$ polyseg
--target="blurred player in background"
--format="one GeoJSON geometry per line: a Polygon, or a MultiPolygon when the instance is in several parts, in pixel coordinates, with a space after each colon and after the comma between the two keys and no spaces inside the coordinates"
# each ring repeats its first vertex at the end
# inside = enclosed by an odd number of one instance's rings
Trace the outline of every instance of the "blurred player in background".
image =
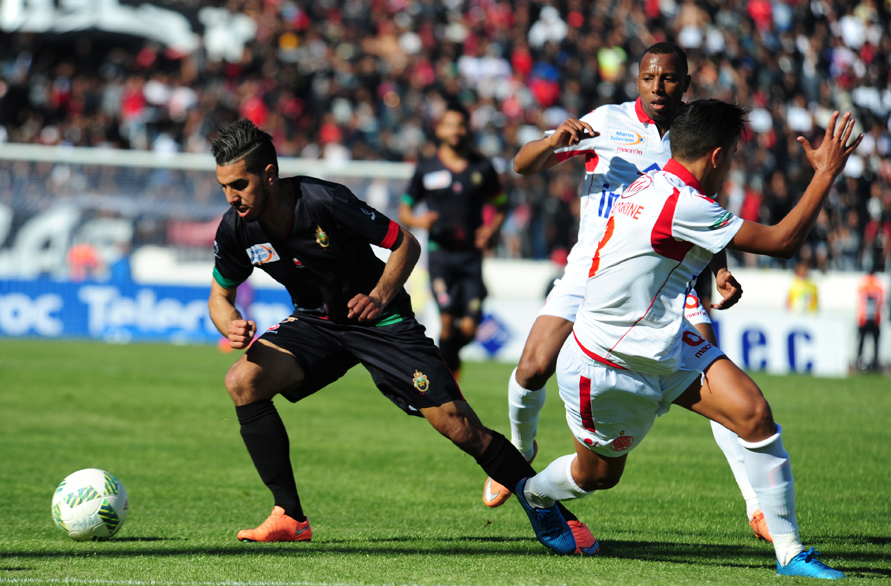
{"type": "MultiPolygon", "coordinates": [[[[271,137],[244,119],[221,131],[212,144],[217,178],[230,206],[218,228],[214,245],[215,261],[209,304],[211,319],[233,348],[248,350],[225,375],[226,388],[235,403],[241,435],[260,477],[274,495],[273,513],[259,527],[238,532],[239,541],[309,541],[313,534],[300,502],[290,459],[288,434],[271,399],[277,394],[294,403],[324,388],[360,363],[369,371],[379,391],[408,414],[425,417],[434,428],[475,459],[487,473],[510,485],[535,472],[505,437],[483,426],[462,394],[432,340],[427,337],[411,311],[411,301],[403,286],[420,255],[420,246],[411,233],[355,197],[345,186],[309,177],[279,178],[276,152],[271,137]],[[255,322],[244,319],[235,305],[238,286],[249,277],[257,266],[289,290],[295,311],[251,343],[256,330],[255,322]],[[374,256],[371,244],[392,250],[386,264],[374,256]]],[[[598,546],[590,531],[565,509],[558,507],[528,513],[539,541],[557,553],[595,552],[598,546]]]]}
{"type": "MultiPolygon", "coordinates": [[[[581,119],[569,119],[543,138],[524,145],[515,158],[515,170],[524,176],[538,173],[576,156],[585,156],[586,175],[582,188],[581,215],[578,240],[570,253],[564,275],[555,285],[532,327],[517,368],[512,374],[508,388],[511,441],[530,462],[535,457],[538,416],[546,398],[545,383],[554,374],[560,349],[572,330],[578,309],[585,295],[585,283],[593,256],[613,206],[623,191],[643,173],[662,168],[671,157],[669,130],[691,80],[685,53],[674,43],[662,42],[649,47],[641,58],[638,80],[639,100],[618,105],[601,106],[581,119]]],[[[758,538],[770,540],[755,494],[746,478],[741,452],[734,433],[713,422],[713,435],[726,457],[746,503],[748,522],[758,538]]],[[[730,308],[743,292],[726,268],[726,256],[723,251],[716,255],[711,265],[713,271],[720,276],[719,286],[733,289],[726,299],[712,306],[719,309],[730,308]]],[[[687,300],[686,317],[711,344],[717,344],[709,316],[692,290],[687,300]]],[[[484,489],[484,502],[489,506],[498,506],[509,498],[510,490],[489,478],[484,489]]]]}
{"type": "Polygon", "coordinates": [[[552,462],[543,472],[517,485],[517,495],[524,507],[552,506],[555,501],[577,499],[615,486],[622,476],[629,452],[641,443],[657,417],[667,412],[672,402],[719,423],[738,434],[748,478],[758,497],[775,549],[777,574],[832,579],[845,577],[817,560],[814,548],[806,552],[800,538],[795,512],[794,482],[789,457],[768,404],[757,385],[714,345],[707,343],[684,319],[684,306],[690,284],[712,259],[713,254],[727,247],[744,252],[788,258],[797,253],[814,224],[832,184],[863,136],[849,144],[854,122],[847,113],[836,128],[838,112],[832,115],[824,139],[816,151],[805,138],[798,137],[815,172],[800,202],[774,227],[738,219],[709,198],[723,184],[744,127],[746,110],[714,99],[689,103],[673,120],[672,159],[659,171],[647,173],[631,185],[617,203],[591,262],[585,295],[571,336],[560,351],[556,376],[577,450],[552,462]]]}
{"type": "Polygon", "coordinates": [[[788,293],[786,306],[791,313],[800,314],[813,314],[818,312],[818,289],[816,285],[809,277],[809,267],[807,261],[801,260],[796,263],[793,279],[788,293]]]}
{"type": "Polygon", "coordinates": [[[506,197],[497,174],[491,163],[472,148],[469,131],[469,112],[457,102],[449,102],[436,127],[436,136],[440,144],[434,156],[420,160],[400,205],[400,222],[407,227],[417,227],[428,231],[428,263],[432,292],[440,313],[441,320],[440,349],[447,364],[457,377],[460,371],[459,350],[474,339],[481,317],[482,303],[486,295],[482,274],[482,252],[493,245],[505,217],[506,197]],[[486,203],[495,206],[494,218],[484,224],[483,210],[486,203]],[[423,202],[428,211],[416,214],[413,208],[423,202]]]}
{"type": "Polygon", "coordinates": [[[857,311],[859,339],[858,344],[858,367],[862,370],[870,371],[879,370],[879,347],[881,316],[881,308],[884,296],[884,289],[881,282],[875,275],[875,270],[871,269],[860,282],[857,291],[857,311]],[[873,342],[873,358],[871,362],[867,363],[864,358],[863,351],[866,335],[871,335],[873,342]]]}

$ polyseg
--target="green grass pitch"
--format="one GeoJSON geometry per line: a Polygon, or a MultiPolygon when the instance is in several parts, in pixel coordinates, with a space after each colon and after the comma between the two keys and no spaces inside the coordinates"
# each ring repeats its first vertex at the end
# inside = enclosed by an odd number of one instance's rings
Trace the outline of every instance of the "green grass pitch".
{"type": "MultiPolygon", "coordinates": [[[[364,370],[356,368],[338,383],[296,405],[276,400],[291,437],[291,451],[301,497],[315,534],[311,544],[243,544],[234,539],[237,530],[258,525],[271,511],[272,500],[253,468],[241,440],[233,407],[222,385],[224,373],[239,354],[222,354],[215,348],[0,340],[0,584],[118,584],[491,585],[797,584],[808,580],[775,577],[772,547],[755,540],[744,518],[744,505],[706,421],[677,407],[657,422],[647,439],[631,455],[620,485],[569,505],[602,542],[602,554],[595,558],[555,557],[538,544],[516,500],[493,511],[480,501],[485,473],[422,420],[405,416],[376,391],[364,370]],[[105,468],[122,480],[130,496],[130,513],[117,538],[107,542],[72,542],[52,524],[50,504],[54,488],[68,473],[87,467],[105,468]]],[[[796,477],[798,517],[805,546],[816,546],[828,564],[846,572],[852,584],[891,583],[891,384],[887,378],[861,376],[844,380],[758,376],[758,380],[782,426],[796,477]]],[[[465,369],[461,388],[485,424],[507,433],[505,390],[511,365],[470,363],[465,369]]],[[[573,449],[553,380],[540,426],[538,468],[573,449]]]]}

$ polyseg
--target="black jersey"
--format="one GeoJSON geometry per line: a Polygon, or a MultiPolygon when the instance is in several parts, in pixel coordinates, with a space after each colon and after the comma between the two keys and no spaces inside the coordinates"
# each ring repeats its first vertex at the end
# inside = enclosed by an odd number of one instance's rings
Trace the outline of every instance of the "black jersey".
{"type": "MultiPolygon", "coordinates": [[[[214,279],[224,288],[233,289],[248,278],[257,266],[286,287],[291,296],[295,310],[339,322],[359,322],[355,319],[347,320],[348,303],[356,294],[369,294],[381,277],[385,263],[376,257],[369,244],[391,248],[399,235],[399,225],[360,200],[346,186],[309,177],[283,178],[286,197],[293,197],[292,215],[285,235],[275,235],[259,222],[245,222],[232,208],[226,212],[218,228],[214,245],[215,260],[214,279]]],[[[391,323],[400,316],[411,316],[410,298],[403,288],[375,324],[391,323]]]]}
{"type": "Polygon", "coordinates": [[[418,164],[402,202],[413,207],[423,200],[431,211],[437,212],[439,216],[429,232],[430,251],[439,248],[459,251],[474,249],[474,233],[482,224],[482,208],[485,203],[501,204],[498,199],[502,194],[501,183],[490,161],[478,154],[468,156],[468,164],[462,172],[454,172],[444,165],[438,156],[422,159],[418,164]]]}

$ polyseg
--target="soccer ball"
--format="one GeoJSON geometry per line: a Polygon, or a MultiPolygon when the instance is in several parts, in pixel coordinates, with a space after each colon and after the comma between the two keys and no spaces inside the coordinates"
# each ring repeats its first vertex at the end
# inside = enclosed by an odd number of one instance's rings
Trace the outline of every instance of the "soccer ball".
{"type": "Polygon", "coordinates": [[[116,534],[124,523],[128,508],[128,497],[125,488],[118,479],[110,473],[97,469],[83,469],[66,477],[57,488],[52,499],[52,516],[55,524],[71,538],[78,541],[107,539],[116,534]]]}

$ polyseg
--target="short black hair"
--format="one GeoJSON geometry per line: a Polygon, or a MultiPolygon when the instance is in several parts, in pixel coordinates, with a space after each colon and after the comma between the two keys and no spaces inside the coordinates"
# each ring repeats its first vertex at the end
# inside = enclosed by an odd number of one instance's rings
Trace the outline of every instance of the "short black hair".
{"type": "Polygon", "coordinates": [[[659,55],[675,55],[677,58],[682,69],[682,74],[685,78],[688,73],[688,62],[686,54],[681,47],[674,43],[665,41],[654,44],[646,49],[640,59],[640,64],[648,54],[659,55]]]}
{"type": "Polygon", "coordinates": [[[219,131],[210,148],[218,166],[226,166],[245,159],[246,170],[250,173],[260,175],[270,163],[278,170],[277,156],[271,136],[257,128],[249,119],[240,119],[225,128],[219,131]]]}
{"type": "Polygon", "coordinates": [[[443,117],[446,112],[456,112],[460,114],[463,118],[464,123],[469,125],[470,121],[470,114],[467,108],[460,102],[456,100],[452,99],[447,101],[445,109],[443,111],[443,117]]]}
{"type": "Polygon", "coordinates": [[[744,129],[748,112],[744,107],[714,99],[702,99],[686,103],[680,110],[671,123],[670,138],[672,157],[678,160],[692,162],[701,158],[717,147],[729,148],[740,136],[744,129]]]}

